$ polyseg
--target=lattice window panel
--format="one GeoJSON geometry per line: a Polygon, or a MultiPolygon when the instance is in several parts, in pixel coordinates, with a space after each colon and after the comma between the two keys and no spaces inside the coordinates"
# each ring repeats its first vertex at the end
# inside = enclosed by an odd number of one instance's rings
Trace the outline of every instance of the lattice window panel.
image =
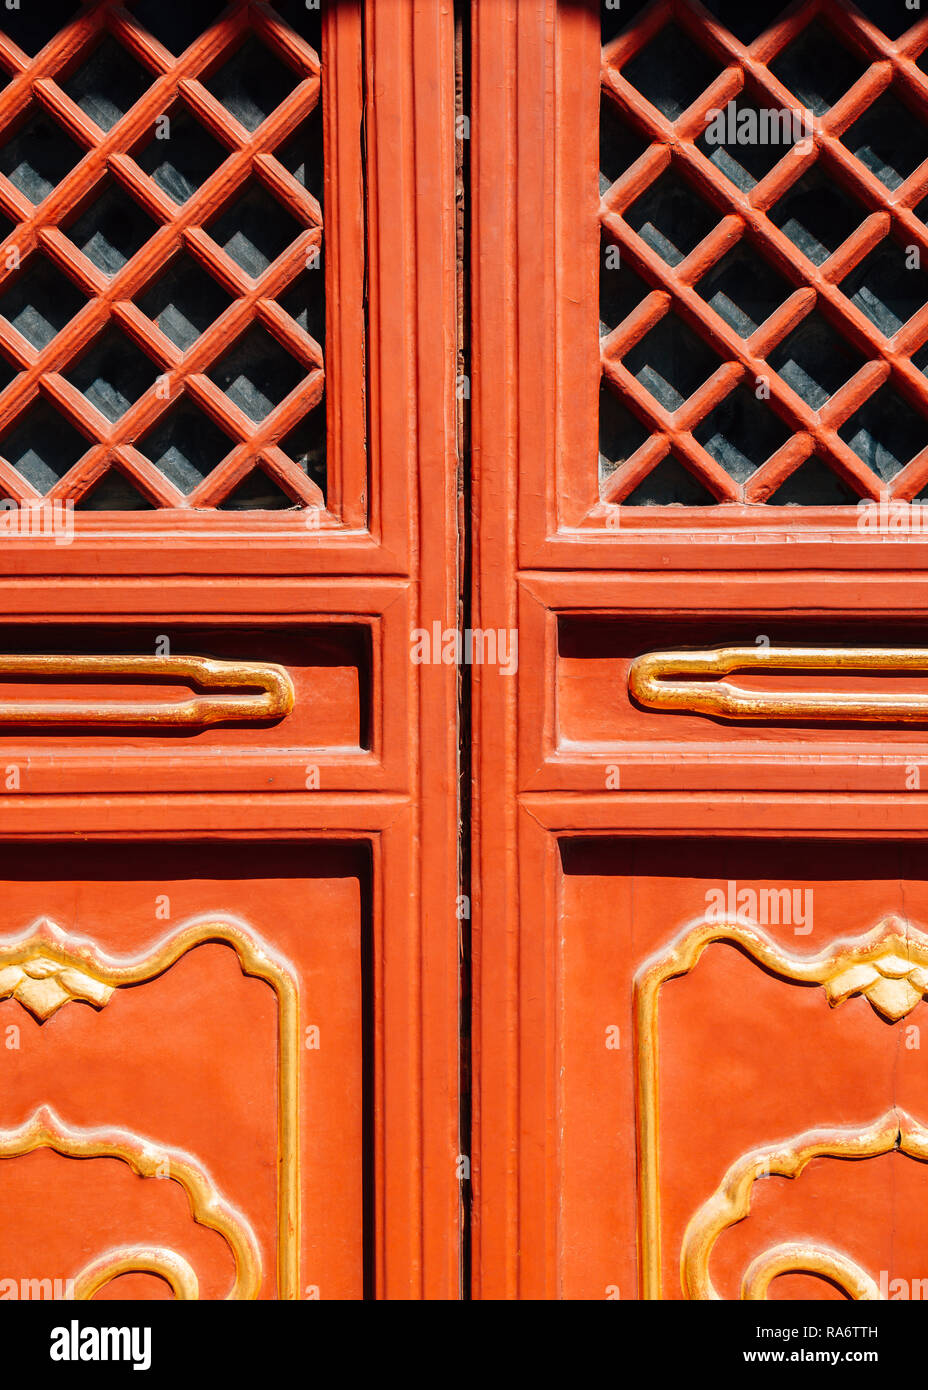
{"type": "Polygon", "coordinates": [[[928,498],[928,20],[899,0],[812,0],[787,6],[767,0],[659,0],[646,4],[623,0],[618,10],[604,10],[600,140],[601,316],[600,500],[626,506],[748,504],[842,506],[885,495],[908,500],[928,498]],[[754,131],[764,131],[762,110],[812,112],[811,139],[791,140],[778,117],[780,143],[750,144],[751,116],[721,133],[710,116],[731,103],[757,113],[754,131]]]}
{"type": "Polygon", "coordinates": [[[20,503],[48,496],[94,511],[170,508],[240,510],[325,506],[326,489],[323,333],[324,314],[320,17],[300,0],[225,5],[219,0],[84,0],[21,0],[19,11],[0,7],[0,492],[20,503]]]}

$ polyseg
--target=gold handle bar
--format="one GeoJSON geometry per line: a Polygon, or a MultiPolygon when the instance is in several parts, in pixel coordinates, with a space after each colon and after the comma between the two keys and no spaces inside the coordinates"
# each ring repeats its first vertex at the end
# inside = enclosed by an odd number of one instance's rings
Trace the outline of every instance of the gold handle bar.
{"type": "Polygon", "coordinates": [[[793,691],[782,694],[747,691],[725,682],[673,681],[676,676],[718,676],[741,670],[768,670],[874,672],[891,675],[909,671],[928,673],[928,648],[883,648],[729,646],[699,651],[670,651],[647,653],[634,659],[628,673],[628,691],[641,705],[660,710],[677,710],[709,714],[733,720],[806,719],[876,722],[928,722],[928,690],[921,693],[876,693],[793,691]]]}
{"type": "Polygon", "coordinates": [[[92,703],[72,700],[0,701],[0,725],[119,725],[204,726],[224,721],[269,720],[287,715],[293,708],[294,690],[288,671],[273,663],[220,660],[197,656],[43,655],[35,656],[0,654],[0,675],[22,676],[109,677],[120,676],[170,678],[192,681],[205,691],[251,688],[262,693],[241,693],[233,696],[199,695],[184,701],[100,701],[92,703]]]}

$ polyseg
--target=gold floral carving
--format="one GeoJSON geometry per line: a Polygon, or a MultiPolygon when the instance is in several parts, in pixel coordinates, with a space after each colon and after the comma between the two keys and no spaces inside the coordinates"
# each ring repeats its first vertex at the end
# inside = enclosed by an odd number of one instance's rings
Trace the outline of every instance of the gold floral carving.
{"type": "MultiPolygon", "coordinates": [[[[232,1251],[236,1273],[228,1299],[245,1300],[256,1298],[261,1284],[261,1259],[257,1240],[247,1220],[221,1196],[205,1169],[184,1152],[159,1145],[132,1132],[119,1129],[80,1129],[66,1126],[49,1107],[41,1107],[17,1130],[0,1131],[0,1160],[22,1156],[44,1147],[72,1158],[114,1157],[122,1160],[140,1177],[168,1176],[185,1190],[194,1221],[218,1232],[232,1251]]],[[[88,1298],[116,1276],[129,1272],[153,1272],[165,1278],[184,1296],[196,1296],[196,1280],[189,1263],[173,1252],[150,1247],[122,1247],[98,1257],[75,1277],[75,1296],[88,1298]]]]}
{"type": "MultiPolygon", "coordinates": [[[[41,1020],[70,999],[83,999],[101,1008],[117,988],[148,982],[164,973],[189,951],[212,941],[234,949],[243,973],[263,980],[275,990],[278,1007],[278,1194],[277,1271],[279,1296],[290,1300],[300,1298],[299,995],[293,966],[268,946],[248,924],[232,917],[201,916],[186,921],[143,954],[125,958],[111,958],[92,942],[71,937],[46,918],[19,937],[0,941],[0,997],[14,996],[41,1020]]],[[[169,1261],[159,1272],[183,1297],[195,1297],[186,1271],[169,1261]]],[[[255,1297],[255,1293],[234,1293],[233,1297],[255,1297]]],[[[0,1134],[0,1157],[12,1156],[4,1152],[0,1134]]],[[[241,1287],[251,1288],[248,1278],[241,1287]]]]}
{"type": "Polygon", "coordinates": [[[45,1021],[64,1004],[73,1000],[80,1000],[100,1008],[108,1002],[114,990],[81,971],[63,966],[45,956],[39,956],[23,965],[9,965],[0,969],[0,999],[13,997],[25,1007],[40,1021],[45,1021]]]}
{"type": "Polygon", "coordinates": [[[718,942],[734,946],[754,961],[787,981],[823,987],[830,1005],[834,1008],[856,993],[862,995],[879,1015],[892,1024],[907,1015],[928,990],[928,936],[900,917],[890,914],[862,937],[837,942],[817,955],[792,954],[751,922],[737,918],[719,922],[700,920],[686,927],[671,945],[644,963],[635,979],[636,1087],[638,1164],[639,1262],[641,1296],[649,1300],[662,1298],[659,1139],[659,1001],[661,988],[668,980],[690,973],[708,945],[718,942]]]}
{"type": "MultiPolygon", "coordinates": [[[[738,1159],[727,1172],[721,1184],[692,1218],[685,1234],[681,1254],[681,1278],[684,1291],[689,1299],[717,1300],[721,1297],[711,1280],[709,1268],[713,1247],[723,1232],[749,1215],[755,1181],[770,1175],[797,1178],[812,1159],[822,1157],[856,1160],[867,1159],[896,1151],[917,1160],[928,1161],[928,1131],[901,1111],[891,1110],[866,1130],[834,1128],[808,1131],[774,1148],[754,1150],[738,1159]]],[[[882,1297],[875,1280],[842,1252],[792,1241],[763,1252],[751,1263],[742,1281],[741,1298],[752,1300],[764,1298],[771,1280],[782,1273],[807,1272],[832,1280],[853,1299],[876,1300],[882,1297]]]]}

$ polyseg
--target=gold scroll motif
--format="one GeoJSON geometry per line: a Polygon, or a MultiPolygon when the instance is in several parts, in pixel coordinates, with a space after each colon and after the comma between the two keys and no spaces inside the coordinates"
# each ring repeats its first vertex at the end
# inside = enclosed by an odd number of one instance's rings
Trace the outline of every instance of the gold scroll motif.
{"type": "MultiPolygon", "coordinates": [[[[754,1182],[769,1175],[797,1178],[812,1159],[822,1157],[857,1160],[866,1159],[897,1151],[916,1160],[928,1161],[928,1132],[902,1111],[891,1110],[866,1130],[838,1129],[810,1130],[774,1148],[754,1150],[736,1161],[727,1171],[721,1184],[690,1221],[681,1251],[681,1278],[684,1291],[689,1299],[717,1300],[721,1298],[710,1277],[709,1266],[714,1245],[724,1231],[746,1217],[750,1211],[754,1182]]],[[[763,1300],[772,1279],[783,1273],[810,1273],[829,1279],[855,1300],[880,1300],[882,1295],[874,1278],[842,1252],[801,1242],[790,1242],[765,1251],[750,1264],[742,1282],[741,1299],[763,1300]]]]}
{"type": "MultiPolygon", "coordinates": [[[[89,1263],[74,1280],[74,1298],[79,1301],[89,1301],[106,1284],[121,1274],[137,1272],[148,1272],[166,1280],[178,1300],[186,1301],[199,1299],[199,1288],[197,1276],[187,1260],[175,1252],[163,1247],[149,1246],[125,1246],[105,1253],[89,1263]]],[[[261,1271],[259,1262],[256,1272],[259,1285],[261,1271]]]]}
{"type": "MultiPolygon", "coordinates": [[[[19,938],[0,940],[0,998],[13,996],[41,1020],[71,1000],[84,1000],[102,1009],[118,987],[143,984],[160,976],[191,950],[205,943],[225,944],[235,951],[243,974],[264,980],[276,992],[278,1009],[278,1196],[277,1269],[279,1297],[289,1300],[300,1298],[299,995],[293,966],[268,946],[249,925],[232,917],[214,918],[207,915],[188,920],[144,954],[116,959],[100,951],[94,943],[69,936],[47,918],[40,921],[19,938]]],[[[196,1278],[179,1256],[162,1250],[153,1252],[162,1259],[161,1273],[180,1297],[195,1297],[196,1278]]],[[[0,1157],[12,1157],[2,1146],[23,1131],[0,1132],[0,1157]]],[[[236,1288],[252,1290],[253,1282],[246,1263],[244,1275],[236,1280],[236,1288]]],[[[232,1292],[231,1298],[254,1298],[258,1289],[251,1292],[232,1292]]],[[[85,1288],[100,1288],[84,1270],[85,1288]]],[[[113,1260],[126,1251],[112,1251],[113,1260]]],[[[194,1161],[181,1154],[182,1162],[194,1161]]],[[[109,1272],[103,1282],[116,1275],[109,1272]]]]}
{"type": "MultiPolygon", "coordinates": [[[[747,957],[788,981],[822,987],[832,1008],[856,994],[863,996],[878,1014],[892,1024],[907,1015],[928,990],[928,936],[897,915],[889,915],[860,938],[841,940],[815,956],[791,954],[753,923],[739,919],[718,922],[701,920],[686,927],[669,946],[644,963],[636,975],[634,987],[639,1233],[639,1268],[641,1296],[646,1299],[662,1298],[659,1120],[659,1002],[661,989],[668,980],[690,973],[709,944],[720,942],[739,948],[747,957]]],[[[766,1270],[756,1270],[753,1287],[761,1287],[766,1270]]]]}
{"type": "MultiPolygon", "coordinates": [[[[260,1289],[262,1266],[257,1239],[248,1221],[221,1196],[205,1169],[186,1153],[162,1146],[132,1132],[119,1129],[80,1129],[66,1126],[49,1107],[41,1107],[17,1130],[0,1131],[0,1160],[22,1156],[44,1147],[72,1158],[114,1157],[122,1160],[140,1177],[168,1176],[184,1189],[194,1221],[218,1232],[229,1247],[235,1262],[236,1277],[227,1298],[231,1300],[255,1300],[260,1289]]],[[[121,1247],[99,1256],[74,1278],[75,1297],[87,1299],[118,1275],[130,1272],[149,1272],[168,1280],[178,1297],[197,1298],[197,1279],[189,1263],[174,1252],[157,1247],[121,1247]]]]}
{"type": "Polygon", "coordinates": [[[928,692],[786,691],[782,693],[746,690],[727,682],[704,679],[746,670],[777,670],[838,672],[877,672],[890,675],[911,672],[928,673],[928,649],[880,648],[727,646],[713,649],[652,652],[634,658],[628,672],[628,691],[640,705],[658,710],[700,713],[731,720],[847,720],[865,722],[928,722],[928,692]],[[694,680],[668,678],[694,676],[694,680]]]}
{"type": "Polygon", "coordinates": [[[0,654],[0,675],[110,678],[119,676],[182,680],[195,683],[208,692],[251,688],[261,693],[203,694],[181,701],[125,701],[87,700],[0,701],[0,725],[72,725],[201,727],[222,722],[247,722],[280,719],[292,711],[295,696],[291,678],[284,667],[268,662],[228,661],[198,656],[36,655],[0,654]]]}

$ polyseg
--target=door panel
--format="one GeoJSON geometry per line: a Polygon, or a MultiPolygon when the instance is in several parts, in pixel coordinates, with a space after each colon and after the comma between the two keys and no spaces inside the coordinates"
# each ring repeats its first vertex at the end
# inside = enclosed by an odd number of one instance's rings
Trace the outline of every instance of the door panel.
{"type": "Polygon", "coordinates": [[[922,672],[899,665],[905,652],[916,663],[925,648],[926,630],[918,593],[906,593],[908,577],[885,575],[866,590],[848,582],[835,609],[823,591],[821,607],[805,608],[808,583],[802,576],[779,575],[740,584],[707,573],[687,577],[603,575],[581,580],[545,574],[525,579],[520,606],[520,690],[529,707],[545,710],[543,719],[521,722],[520,759],[528,789],[639,790],[675,789],[683,766],[692,787],[735,789],[749,783],[771,789],[813,791],[820,787],[905,792],[925,755],[925,724],[919,719],[855,719],[835,709],[812,719],[784,706],[796,694],[859,700],[862,710],[868,697],[896,696],[917,715],[925,686],[922,672]],[[688,707],[643,703],[634,691],[635,664],[660,653],[688,650],[708,652],[736,647],[744,653],[742,664],[730,673],[714,672],[710,688],[757,695],[770,703],[767,717],[724,715],[698,706],[696,685],[688,707]],[[813,665],[807,671],[772,664],[782,648],[808,650],[813,665]],[[876,670],[854,667],[872,649],[880,653],[876,670]]]}
{"type": "Polygon", "coordinates": [[[453,668],[410,661],[410,633],[457,622],[453,16],[444,7],[293,0],[172,5],[94,0],[0,12],[0,780],[2,1017],[10,1078],[0,1119],[0,1260],[21,1297],[46,1297],[44,1280],[75,1279],[79,1298],[455,1298],[460,1291],[457,684],[453,668]]]}
{"type": "MultiPolygon", "coordinates": [[[[895,992],[874,968],[851,993],[850,962],[839,960],[847,945],[885,923],[887,914],[911,923],[924,920],[926,890],[919,848],[912,846],[673,840],[632,840],[561,841],[559,871],[563,943],[559,969],[565,1074],[563,1175],[567,1229],[579,1235],[562,1249],[565,1297],[635,1296],[635,1221],[659,1223],[661,1262],[641,1272],[660,1283],[649,1295],[681,1299],[681,1258],[690,1297],[703,1297],[706,1275],[724,1298],[736,1298],[752,1260],[800,1235],[816,1248],[843,1252],[874,1280],[917,1275],[919,1242],[911,1232],[893,1248],[903,1206],[925,1189],[922,1164],[863,1153],[858,1164],[815,1156],[793,1174],[778,1153],[812,1130],[839,1146],[871,1129],[894,1105],[912,1117],[926,1113],[918,993],[899,999],[899,1018],[888,1022],[895,992]],[[708,1259],[700,1259],[695,1224],[744,1156],[768,1150],[777,1154],[760,1163],[743,1226],[721,1221],[708,1259]],[[724,934],[735,912],[717,914],[717,937],[694,960],[668,961],[672,944],[685,942],[724,901],[763,926],[724,934]],[[804,962],[820,942],[840,958],[810,978],[804,962]],[[653,1194],[645,1126],[652,1122],[660,1137],[653,1194]],[[644,997],[648,975],[656,984],[653,1004],[644,997]],[[645,1051],[653,1030],[653,1075],[645,1051]],[[645,1162],[636,1169],[635,1131],[645,1162]]],[[[798,1275],[775,1285],[771,1297],[827,1299],[835,1291],[820,1279],[798,1275]]],[[[641,1225],[641,1247],[648,1250],[656,1232],[641,1225]]]]}
{"type": "Polygon", "coordinates": [[[924,374],[925,20],[874,0],[746,7],[721,0],[602,5],[539,0],[512,7],[490,0],[475,7],[474,266],[475,625],[519,632],[519,673],[475,666],[475,1286],[481,1298],[772,1298],[887,1297],[893,1280],[918,1278],[919,1209],[928,1103],[921,1077],[924,798],[926,554],[920,520],[928,420],[924,374]]]}
{"type": "MultiPolygon", "coordinates": [[[[524,266],[537,288],[522,309],[528,332],[552,325],[526,379],[546,408],[531,437],[546,484],[528,493],[519,509],[523,563],[556,567],[784,568],[783,543],[804,546],[785,566],[883,565],[892,525],[858,503],[921,499],[924,447],[923,307],[925,303],[921,73],[925,34],[914,10],[901,25],[892,5],[800,4],[787,16],[775,5],[754,25],[726,0],[701,8],[682,4],[549,7],[521,40],[523,138],[546,142],[545,175],[522,183],[519,215],[536,226],[536,260],[524,266]],[[544,34],[558,36],[546,56],[544,34]]],[[[915,551],[919,514],[903,526],[915,551]]]]}
{"type": "MultiPolygon", "coordinates": [[[[310,789],[404,789],[409,776],[400,735],[407,716],[403,589],[394,584],[372,594],[369,586],[343,590],[334,600],[330,590],[278,590],[267,613],[209,612],[196,617],[181,606],[169,611],[154,601],[121,614],[86,613],[65,622],[43,615],[28,624],[20,593],[10,602],[0,658],[34,658],[34,669],[0,674],[5,704],[0,736],[10,790],[53,791],[65,789],[291,791],[310,789]],[[267,666],[284,668],[293,693],[291,710],[268,718],[244,713],[215,719],[208,702],[226,694],[246,700],[257,692],[247,684],[267,666]],[[202,689],[182,664],[187,657],[229,663],[238,670],[239,690],[202,689]],[[157,666],[137,673],[128,665],[118,674],[81,669],[83,659],[152,660],[157,666]],[[40,661],[50,652],[65,657],[65,674],[43,674],[40,661]],[[208,700],[202,712],[183,724],[182,707],[199,696],[208,700]],[[89,704],[83,725],[68,725],[67,706],[89,704]],[[30,708],[49,701],[51,707],[43,722],[29,719],[30,708]],[[114,703],[129,707],[114,723],[107,712],[114,703]],[[394,697],[389,705],[383,698],[387,682],[394,697]],[[356,605],[368,611],[345,614],[356,605]]],[[[183,596],[199,606],[200,594],[188,586],[183,596]]]]}
{"type": "MultiPolygon", "coordinates": [[[[366,1183],[370,1181],[370,876],[368,855],[348,846],[308,844],[213,848],[202,846],[32,846],[3,885],[7,916],[16,936],[38,937],[38,961],[53,952],[64,968],[54,975],[26,959],[26,946],[5,947],[0,1014],[8,1061],[0,1142],[12,1186],[3,1234],[3,1268],[14,1278],[72,1277],[80,1294],[81,1271],[105,1254],[116,1268],[126,1246],[166,1246],[194,1268],[201,1298],[224,1298],[236,1277],[254,1283],[253,1298],[363,1296],[366,1183]],[[146,1149],[155,1153],[153,1182],[124,1181],[112,1192],[113,1155],[96,1163],[75,1162],[70,1147],[89,1131],[117,1132],[110,1151],[134,1174],[146,1149]],[[184,1163],[195,1164],[232,1214],[230,1232],[210,1230],[210,1211],[196,1205],[193,1223],[183,1187],[184,1163]],[[287,1184],[297,1162],[307,1191],[327,1192],[328,1201],[307,1203],[297,1225],[306,1287],[292,1288],[296,1272],[290,1229],[301,1216],[287,1184]],[[37,1098],[55,1114],[42,1148],[17,1156],[13,1136],[33,1119],[37,1098]],[[128,963],[128,984],[109,985],[111,961],[128,963]],[[298,1024],[290,995],[303,1004],[298,1024]]],[[[132,1273],[114,1279],[100,1291],[106,1297],[152,1297],[150,1276],[132,1273]]]]}

